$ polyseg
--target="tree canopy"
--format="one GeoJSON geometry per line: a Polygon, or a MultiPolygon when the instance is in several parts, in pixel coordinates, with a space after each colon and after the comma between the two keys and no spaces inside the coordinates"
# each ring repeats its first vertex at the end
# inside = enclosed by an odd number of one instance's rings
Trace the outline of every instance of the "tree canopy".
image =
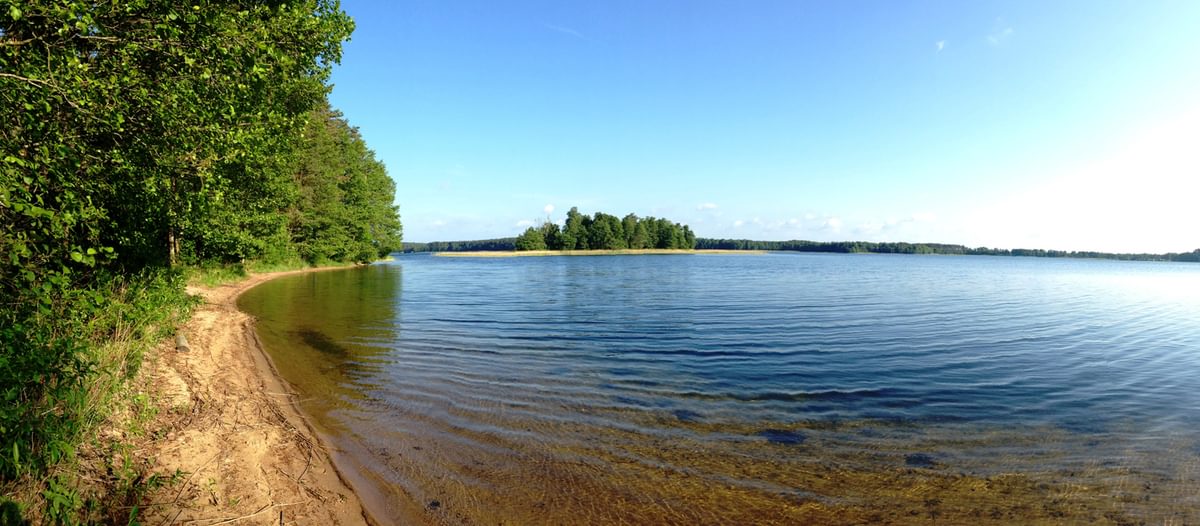
{"type": "Polygon", "coordinates": [[[178,280],[134,280],[135,276],[159,274],[180,263],[237,262],[245,260],[370,261],[400,247],[401,229],[392,181],[356,129],[326,102],[328,76],[354,26],[335,0],[188,2],[161,0],[70,1],[64,0],[0,0],[0,223],[0,344],[0,406],[14,408],[0,411],[0,476],[17,475],[16,458],[26,459],[50,441],[47,420],[62,414],[63,386],[75,388],[93,369],[88,353],[89,343],[107,336],[89,320],[103,312],[115,290],[165,283],[182,297],[178,280]]]}
{"type": "Polygon", "coordinates": [[[567,213],[564,224],[561,228],[556,224],[546,220],[540,227],[529,227],[514,241],[515,250],[604,250],[627,249],[693,249],[697,240],[690,227],[661,218],[647,217],[642,219],[631,213],[622,218],[600,212],[588,216],[580,213],[577,207],[572,207],[567,213]]]}

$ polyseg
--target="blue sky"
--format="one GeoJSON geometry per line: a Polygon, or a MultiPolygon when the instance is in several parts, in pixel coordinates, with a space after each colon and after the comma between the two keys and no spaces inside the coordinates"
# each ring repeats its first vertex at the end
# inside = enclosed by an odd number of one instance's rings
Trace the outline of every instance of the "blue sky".
{"type": "Polygon", "coordinates": [[[1196,197],[1200,168],[1200,1],[923,2],[806,1],[348,1],[342,3],[358,26],[334,74],[331,100],[364,135],[397,183],[397,198],[408,242],[512,236],[548,214],[558,221],[568,208],[665,217],[690,224],[700,237],[948,242],[990,246],[1161,252],[1200,249],[1196,197]]]}

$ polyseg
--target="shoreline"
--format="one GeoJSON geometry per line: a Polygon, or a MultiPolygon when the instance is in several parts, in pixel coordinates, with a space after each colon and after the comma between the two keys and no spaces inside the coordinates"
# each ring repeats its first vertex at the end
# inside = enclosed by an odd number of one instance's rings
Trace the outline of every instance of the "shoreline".
{"type": "Polygon", "coordinates": [[[277,277],[354,267],[345,266],[302,269],[252,275],[238,282],[214,287],[188,286],[187,293],[204,299],[178,333],[186,335],[191,351],[177,352],[171,339],[163,342],[147,355],[144,371],[158,413],[150,427],[159,431],[138,452],[146,457],[148,472],[174,474],[183,483],[170,483],[148,496],[141,520],[150,523],[169,523],[314,524],[349,526],[378,524],[347,476],[333,462],[337,451],[298,407],[296,396],[279,373],[257,336],[254,317],[236,308],[239,295],[277,277]]]}
{"type": "Polygon", "coordinates": [[[758,255],[767,254],[766,250],[691,249],[600,249],[596,250],[542,250],[520,251],[474,251],[452,252],[432,252],[432,257],[494,258],[517,257],[592,256],[641,255],[758,255]]]}

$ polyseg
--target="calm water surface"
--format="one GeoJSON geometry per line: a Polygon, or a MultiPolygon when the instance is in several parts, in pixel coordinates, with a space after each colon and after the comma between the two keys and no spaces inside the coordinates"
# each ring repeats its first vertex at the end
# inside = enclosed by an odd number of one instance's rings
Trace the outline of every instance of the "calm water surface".
{"type": "Polygon", "coordinates": [[[480,259],[410,256],[360,269],[314,273],[276,279],[245,293],[240,306],[258,317],[260,338],[320,428],[341,450],[338,460],[382,519],[406,523],[457,524],[634,524],[959,523],[1200,523],[1200,265],[1018,258],[860,255],[769,254],[765,255],[557,257],[480,259]]]}

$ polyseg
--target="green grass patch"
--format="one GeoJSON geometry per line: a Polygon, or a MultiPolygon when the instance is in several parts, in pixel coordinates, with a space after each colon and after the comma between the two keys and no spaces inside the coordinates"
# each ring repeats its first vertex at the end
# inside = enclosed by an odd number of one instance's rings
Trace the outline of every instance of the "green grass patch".
{"type": "MultiPolygon", "coordinates": [[[[314,263],[306,261],[300,258],[291,258],[282,260],[270,261],[250,261],[243,263],[221,264],[206,264],[186,267],[185,272],[188,284],[212,287],[236,283],[254,274],[259,274],[319,268],[344,267],[352,264],[343,262],[325,260],[314,263]]],[[[392,260],[390,256],[383,260],[392,260]]]]}

